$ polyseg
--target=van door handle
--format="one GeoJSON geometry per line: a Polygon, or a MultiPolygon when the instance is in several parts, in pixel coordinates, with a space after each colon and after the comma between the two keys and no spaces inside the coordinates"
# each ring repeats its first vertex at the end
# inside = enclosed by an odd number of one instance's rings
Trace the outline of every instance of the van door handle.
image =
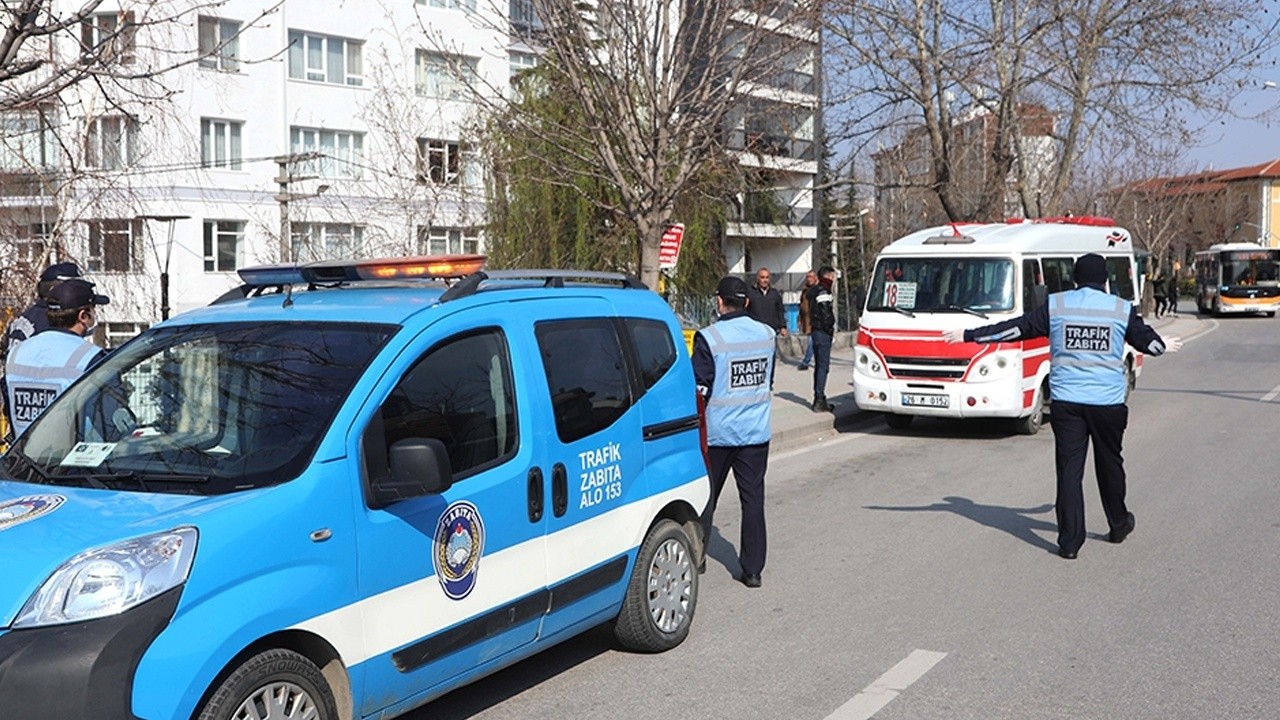
{"type": "Polygon", "coordinates": [[[528,486],[528,514],[530,522],[536,523],[542,519],[544,510],[544,499],[543,476],[541,469],[536,466],[529,470],[527,482],[528,486]]]}
{"type": "Polygon", "coordinates": [[[561,517],[567,512],[568,498],[567,473],[566,466],[561,463],[557,463],[553,467],[552,476],[553,513],[555,517],[561,517]]]}

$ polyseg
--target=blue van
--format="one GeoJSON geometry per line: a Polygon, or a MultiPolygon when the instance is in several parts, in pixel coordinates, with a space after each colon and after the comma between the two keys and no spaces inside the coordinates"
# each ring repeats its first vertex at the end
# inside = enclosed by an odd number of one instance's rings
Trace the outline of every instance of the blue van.
{"type": "Polygon", "coordinates": [[[606,621],[623,647],[647,653],[671,649],[687,637],[696,607],[701,543],[696,522],[710,495],[699,443],[694,381],[675,316],[660,298],[627,276],[563,271],[484,272],[480,255],[242,269],[244,285],[211,305],[157,325],[114,352],[50,406],[0,462],[0,717],[29,719],[389,718],[606,621]]]}

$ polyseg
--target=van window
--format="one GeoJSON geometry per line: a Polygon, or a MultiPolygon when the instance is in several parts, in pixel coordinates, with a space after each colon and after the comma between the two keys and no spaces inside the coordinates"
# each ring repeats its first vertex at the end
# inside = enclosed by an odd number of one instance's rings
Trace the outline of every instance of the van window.
{"type": "Polygon", "coordinates": [[[1024,313],[1035,309],[1034,305],[1034,294],[1033,290],[1035,286],[1044,284],[1038,261],[1034,259],[1024,259],[1022,265],[1023,278],[1022,283],[1022,292],[1023,298],[1022,305],[1024,313]]]}
{"type": "MultiPolygon", "coordinates": [[[[491,329],[451,340],[434,348],[407,372],[382,406],[379,414],[385,438],[382,446],[388,451],[395,442],[409,438],[438,439],[445,445],[455,480],[504,461],[515,453],[517,444],[516,415],[511,369],[505,339],[499,330],[491,329]]],[[[371,473],[386,472],[369,457],[371,473]]]]}
{"type": "Polygon", "coordinates": [[[625,357],[613,322],[606,318],[542,321],[536,324],[535,331],[543,363],[555,418],[557,433],[562,442],[569,443],[604,429],[614,423],[632,404],[631,389],[625,357]]]}
{"type": "Polygon", "coordinates": [[[671,332],[667,325],[659,321],[635,318],[628,318],[623,321],[633,345],[638,362],[637,370],[644,390],[652,388],[675,363],[677,355],[671,332]]]}
{"type": "Polygon", "coordinates": [[[1056,258],[1042,258],[1042,264],[1045,281],[1049,294],[1075,289],[1075,284],[1073,280],[1074,264],[1074,258],[1068,257],[1060,257],[1056,258]]]}
{"type": "Polygon", "coordinates": [[[1135,293],[1131,270],[1132,264],[1129,257],[1107,257],[1106,261],[1109,283],[1109,290],[1111,294],[1118,296],[1127,300],[1134,301],[1135,293]]]}

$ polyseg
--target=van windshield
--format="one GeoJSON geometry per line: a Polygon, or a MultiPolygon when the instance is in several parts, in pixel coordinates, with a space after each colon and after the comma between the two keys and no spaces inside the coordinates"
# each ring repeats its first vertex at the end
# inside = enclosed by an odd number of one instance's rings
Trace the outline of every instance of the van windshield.
{"type": "Polygon", "coordinates": [[[338,408],[377,351],[397,329],[392,325],[282,322],[252,322],[153,328],[113,353],[54,402],[21,437],[2,463],[9,476],[30,482],[156,492],[217,494],[277,484],[298,476],[306,466],[338,408]]]}
{"type": "Polygon", "coordinates": [[[1014,262],[1006,258],[934,257],[922,258],[882,257],[876,265],[867,299],[867,311],[894,310],[918,312],[966,312],[1011,311],[1014,307],[1014,262]]]}

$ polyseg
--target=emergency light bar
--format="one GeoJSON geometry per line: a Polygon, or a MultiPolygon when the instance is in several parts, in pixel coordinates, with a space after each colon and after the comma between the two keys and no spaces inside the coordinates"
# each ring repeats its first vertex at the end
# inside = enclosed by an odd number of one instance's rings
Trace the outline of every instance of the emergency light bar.
{"type": "Polygon", "coordinates": [[[390,258],[344,261],[328,261],[304,264],[288,264],[250,267],[237,270],[241,280],[247,285],[258,287],[308,283],[327,284],[356,281],[410,279],[453,279],[467,276],[482,269],[486,259],[485,255],[473,254],[390,258]]]}

